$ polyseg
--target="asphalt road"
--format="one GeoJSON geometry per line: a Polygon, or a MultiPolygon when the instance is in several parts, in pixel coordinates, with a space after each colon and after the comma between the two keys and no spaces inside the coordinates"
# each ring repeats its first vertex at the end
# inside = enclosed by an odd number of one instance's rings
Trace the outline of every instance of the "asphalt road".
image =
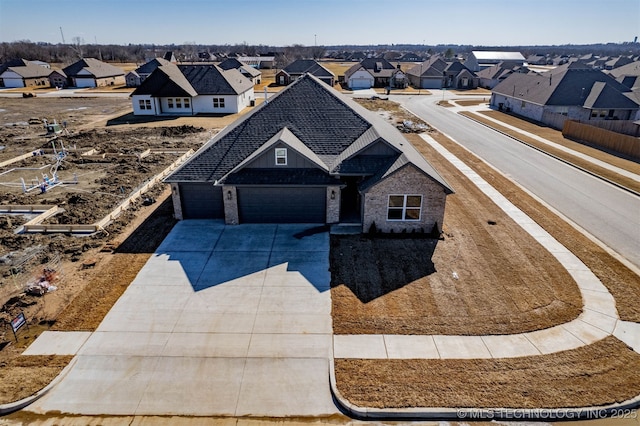
{"type": "MultiPolygon", "coordinates": [[[[513,140],[499,133],[436,105],[437,101],[443,99],[442,91],[430,96],[396,96],[391,98],[400,103],[434,127],[448,135],[543,200],[636,266],[640,268],[640,197],[627,192],[513,140]]],[[[445,99],[450,97],[445,92],[445,99]]]]}

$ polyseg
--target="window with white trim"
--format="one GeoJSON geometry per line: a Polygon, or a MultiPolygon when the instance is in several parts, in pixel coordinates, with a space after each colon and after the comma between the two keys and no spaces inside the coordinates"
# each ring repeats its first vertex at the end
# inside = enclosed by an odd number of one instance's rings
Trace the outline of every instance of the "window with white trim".
{"type": "Polygon", "coordinates": [[[140,99],[139,102],[139,108],[142,110],[151,110],[151,103],[149,99],[140,99]]]}
{"type": "Polygon", "coordinates": [[[184,98],[183,100],[184,108],[190,108],[190,99],[188,98],[184,98]]]}
{"type": "Polygon", "coordinates": [[[275,151],[275,164],[278,165],[287,165],[287,149],[285,148],[276,148],[275,151]]]}
{"type": "Polygon", "coordinates": [[[174,103],[172,98],[168,98],[167,100],[168,106],[168,108],[172,108],[174,107],[174,103]]]}
{"type": "Polygon", "coordinates": [[[213,107],[216,108],[224,108],[225,106],[225,99],[223,98],[213,98],[213,107]]]}
{"type": "Polygon", "coordinates": [[[418,221],[421,217],[422,195],[389,195],[388,202],[387,220],[392,221],[418,221]]]}
{"type": "Polygon", "coordinates": [[[176,98],[176,108],[182,108],[182,101],[181,103],[182,99],[180,98],[176,98]]]}

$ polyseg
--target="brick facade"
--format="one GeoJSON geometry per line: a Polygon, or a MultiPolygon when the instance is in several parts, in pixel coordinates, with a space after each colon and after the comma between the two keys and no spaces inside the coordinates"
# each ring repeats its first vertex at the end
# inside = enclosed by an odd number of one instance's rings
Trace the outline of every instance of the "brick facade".
{"type": "Polygon", "coordinates": [[[417,231],[430,232],[436,222],[441,232],[444,215],[446,198],[444,187],[428,177],[411,164],[397,171],[387,178],[376,184],[367,190],[364,195],[364,209],[363,232],[367,232],[374,221],[378,230],[384,232],[405,232],[417,231]],[[422,195],[422,207],[419,221],[387,221],[388,201],[389,195],[405,195],[403,194],[422,195]]]}

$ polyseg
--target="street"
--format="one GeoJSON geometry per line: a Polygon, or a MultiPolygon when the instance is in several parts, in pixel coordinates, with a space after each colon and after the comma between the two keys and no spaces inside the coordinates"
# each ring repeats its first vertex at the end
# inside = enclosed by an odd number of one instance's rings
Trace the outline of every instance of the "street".
{"type": "Polygon", "coordinates": [[[454,97],[448,92],[435,91],[433,96],[395,96],[391,98],[495,167],[519,184],[531,192],[636,266],[640,268],[640,198],[515,141],[510,138],[437,105],[437,101],[454,97]]]}

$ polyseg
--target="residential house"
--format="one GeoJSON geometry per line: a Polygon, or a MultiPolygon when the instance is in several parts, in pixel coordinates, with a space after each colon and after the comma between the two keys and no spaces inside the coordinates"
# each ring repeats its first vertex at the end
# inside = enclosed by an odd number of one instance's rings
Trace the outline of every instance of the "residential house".
{"type": "Polygon", "coordinates": [[[512,62],[501,62],[501,63],[477,72],[476,74],[479,80],[478,86],[483,88],[492,89],[503,80],[513,73],[528,73],[529,69],[527,67],[518,65],[512,62]]]}
{"type": "Polygon", "coordinates": [[[404,72],[401,70],[400,65],[395,66],[383,58],[367,58],[349,68],[345,73],[345,82],[350,89],[367,89],[372,87],[401,88],[405,88],[408,84],[408,80],[404,72]]]}
{"type": "Polygon", "coordinates": [[[413,52],[409,52],[404,54],[398,58],[396,60],[400,62],[421,62],[425,59],[424,58],[417,54],[413,52]]]}
{"type": "Polygon", "coordinates": [[[289,64],[281,70],[276,73],[275,78],[276,84],[281,86],[288,85],[299,78],[304,74],[308,73],[313,75],[330,86],[333,86],[335,82],[335,75],[327,69],[314,60],[306,59],[299,59],[289,64]]]}
{"type": "Polygon", "coordinates": [[[255,101],[253,83],[235,69],[224,70],[213,64],[185,64],[177,65],[169,63],[157,68],[152,73],[131,95],[134,115],[187,115],[210,114],[226,114],[237,113],[255,101]]]}
{"type": "Polygon", "coordinates": [[[448,63],[440,57],[434,56],[429,59],[407,70],[407,75],[410,82],[413,87],[424,89],[437,89],[446,88],[469,89],[478,88],[478,79],[476,75],[468,69],[465,65],[458,61],[448,63]]]}
{"type": "Polygon", "coordinates": [[[473,72],[477,72],[489,67],[506,61],[513,62],[521,66],[523,66],[525,62],[525,58],[521,53],[517,52],[493,51],[472,51],[465,62],[465,66],[473,72]]]}
{"type": "Polygon", "coordinates": [[[402,232],[442,230],[446,196],[454,192],[430,163],[391,125],[375,113],[367,110],[310,74],[306,74],[269,100],[230,125],[203,146],[185,163],[164,180],[171,184],[175,216],[179,219],[223,219],[227,224],[250,223],[316,223],[321,224],[352,223],[367,232],[374,223],[377,230],[402,232]]]}
{"type": "Polygon", "coordinates": [[[236,57],[238,60],[245,64],[253,67],[257,69],[272,69],[275,64],[275,56],[271,55],[267,56],[245,56],[241,55],[236,57]]]}
{"type": "Polygon", "coordinates": [[[51,73],[51,69],[23,59],[14,59],[3,64],[0,68],[0,86],[10,88],[14,88],[38,86],[49,86],[49,80],[48,78],[51,73]]]}
{"type": "Polygon", "coordinates": [[[618,82],[635,91],[640,90],[640,61],[635,61],[619,67],[607,72],[607,73],[615,78],[618,82]]]}
{"type": "Polygon", "coordinates": [[[51,87],[59,88],[59,89],[68,87],[68,78],[65,73],[61,70],[57,69],[53,69],[49,75],[48,79],[51,87]]]}
{"type": "Polygon", "coordinates": [[[539,66],[547,65],[549,60],[546,55],[538,54],[534,54],[529,56],[526,58],[526,63],[529,65],[541,65],[539,66]]]}
{"type": "Polygon", "coordinates": [[[496,108],[509,111],[530,119],[552,126],[559,127],[556,121],[558,115],[577,120],[636,120],[640,118],[640,101],[630,89],[603,72],[576,62],[539,74],[534,73],[526,74],[513,73],[492,90],[491,105],[496,108]]]}
{"type": "Polygon", "coordinates": [[[107,63],[98,60],[94,58],[84,58],[66,67],[62,70],[68,79],[68,85],[72,87],[84,88],[108,86],[125,84],[125,73],[122,69],[107,63]]]}
{"type": "Polygon", "coordinates": [[[607,70],[612,70],[628,64],[633,62],[633,60],[629,57],[624,56],[620,56],[618,57],[612,58],[605,62],[604,65],[604,69],[607,70]]]}
{"type": "Polygon", "coordinates": [[[163,58],[154,58],[139,67],[133,71],[126,74],[125,78],[127,87],[138,87],[145,79],[149,77],[154,70],[160,66],[166,65],[171,62],[163,58]]]}
{"type": "Polygon", "coordinates": [[[224,70],[232,69],[236,69],[254,84],[261,84],[261,79],[262,73],[258,69],[248,65],[240,61],[236,58],[228,58],[217,65],[224,70]]]}

